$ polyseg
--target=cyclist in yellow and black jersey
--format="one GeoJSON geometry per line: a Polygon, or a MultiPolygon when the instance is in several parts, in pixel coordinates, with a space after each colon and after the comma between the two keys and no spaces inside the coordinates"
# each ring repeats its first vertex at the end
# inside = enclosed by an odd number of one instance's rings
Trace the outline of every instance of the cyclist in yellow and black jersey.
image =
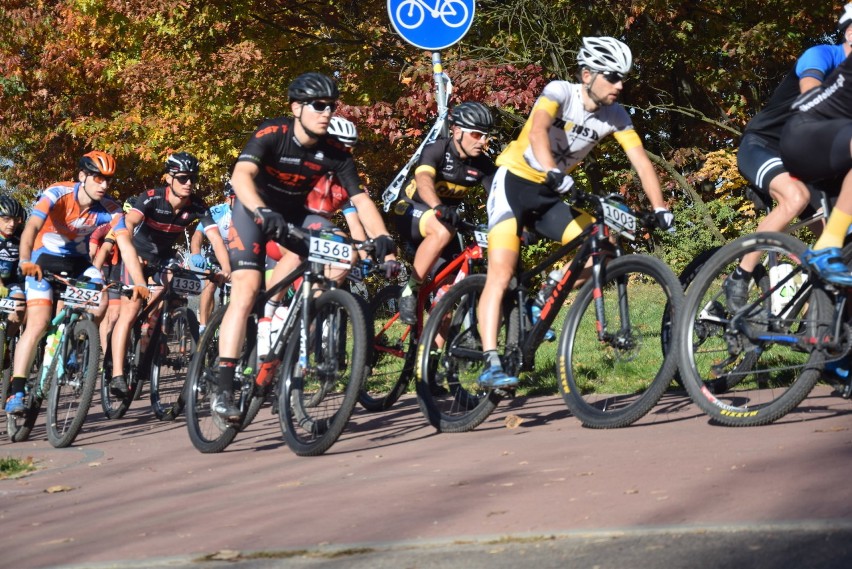
{"type": "Polygon", "coordinates": [[[487,279],[478,309],[486,367],[479,380],[482,387],[514,387],[519,380],[504,373],[496,348],[502,298],[517,265],[522,229],[527,226],[552,240],[567,243],[579,234],[592,220],[587,214],[574,210],[563,201],[563,196],[572,190],[574,183],[569,173],[607,135],[613,134],[637,172],[643,188],[656,212],[660,227],[673,230],[673,216],[664,203],[659,180],[625,109],[617,104],[626,76],[632,68],[632,55],[627,45],[611,37],[585,37],[578,53],[579,83],[553,81],[545,86],[517,140],[512,142],[497,159],[498,169],[488,198],[489,244],[487,279]]]}
{"type": "Polygon", "coordinates": [[[486,106],[477,102],[464,102],[453,107],[448,116],[451,127],[450,136],[439,138],[424,148],[414,173],[414,177],[405,189],[405,196],[398,200],[393,209],[396,226],[401,238],[416,250],[411,277],[402,292],[400,303],[400,320],[410,324],[416,323],[417,290],[441,258],[449,260],[460,252],[455,237],[454,227],[461,219],[456,209],[472,188],[480,185],[489,188],[496,166],[484,152],[493,123],[492,115],[486,106]]]}

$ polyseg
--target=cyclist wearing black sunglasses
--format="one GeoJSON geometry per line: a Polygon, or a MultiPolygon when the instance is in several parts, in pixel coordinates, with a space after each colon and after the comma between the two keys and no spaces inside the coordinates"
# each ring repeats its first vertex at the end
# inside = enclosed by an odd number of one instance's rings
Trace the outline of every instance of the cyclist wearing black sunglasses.
{"type": "MultiPolygon", "coordinates": [[[[300,226],[309,212],[305,206],[306,196],[328,172],[333,172],[347,191],[369,237],[375,238],[377,259],[394,260],[395,246],[373,201],[363,190],[352,156],[343,143],[326,134],[339,97],[339,90],[333,79],[320,73],[310,72],[299,76],[289,85],[288,92],[293,117],[279,117],[265,121],[250,138],[238,158],[230,180],[238,197],[234,205],[228,243],[233,270],[231,299],[221,324],[219,346],[220,359],[219,380],[220,390],[212,406],[214,412],[227,420],[239,420],[240,414],[233,402],[232,387],[236,361],[243,343],[247,320],[261,285],[266,240],[285,240],[287,222],[300,226]]],[[[308,254],[299,245],[293,245],[293,252],[302,255],[308,254]]]]}
{"type": "Polygon", "coordinates": [[[480,378],[482,387],[514,387],[519,381],[504,372],[496,350],[502,298],[517,265],[523,226],[530,226],[539,234],[564,244],[576,237],[591,220],[587,214],[576,211],[563,201],[574,185],[569,173],[607,135],[613,134],[637,172],[644,191],[656,211],[661,227],[673,230],[673,218],[664,201],[658,177],[626,110],[617,103],[624,81],[632,66],[632,55],[627,45],[612,37],[585,37],[577,57],[580,83],[554,80],[545,86],[519,136],[497,158],[498,169],[488,198],[489,240],[487,280],[479,305],[479,317],[486,367],[480,378]]]}
{"type": "Polygon", "coordinates": [[[393,206],[394,219],[400,236],[415,252],[411,276],[400,298],[400,320],[410,324],[417,323],[417,291],[424,280],[441,266],[440,260],[451,260],[461,252],[455,236],[455,226],[461,221],[457,209],[470,190],[480,185],[489,188],[496,167],[491,159],[483,152],[493,125],[493,119],[489,108],[479,102],[463,102],[453,107],[447,116],[451,126],[450,137],[442,137],[425,146],[416,167],[413,178],[404,190],[404,195],[393,206]]]}
{"type": "MultiPolygon", "coordinates": [[[[125,223],[133,235],[133,242],[139,257],[146,266],[144,276],[155,284],[162,285],[162,276],[149,267],[157,267],[163,262],[176,256],[175,246],[179,238],[183,236],[186,228],[200,224],[209,239],[215,255],[220,264],[223,278],[227,278],[231,272],[226,245],[207,206],[199,196],[193,192],[199,173],[199,163],[194,155],[184,152],[170,154],[166,161],[163,176],[164,185],[145,191],[137,197],[133,206],[126,215],[125,223]]],[[[110,384],[111,391],[117,396],[123,396],[127,388],[123,367],[128,335],[142,306],[140,301],[123,297],[117,321],[112,333],[113,375],[110,384]]],[[[149,300],[151,304],[158,302],[161,293],[157,293],[149,300]]],[[[122,270],[122,281],[126,280],[126,275],[122,270]]],[[[156,319],[158,312],[154,311],[152,320],[156,319]]],[[[122,263],[127,258],[122,254],[122,263]]]]}

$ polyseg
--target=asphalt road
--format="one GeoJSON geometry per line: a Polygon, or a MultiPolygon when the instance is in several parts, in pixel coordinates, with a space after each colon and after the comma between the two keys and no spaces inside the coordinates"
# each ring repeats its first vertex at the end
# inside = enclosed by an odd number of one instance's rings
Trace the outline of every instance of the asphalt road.
{"type": "Polygon", "coordinates": [[[297,458],[284,445],[276,418],[264,408],[257,421],[220,455],[201,455],[191,446],[182,420],[163,424],[139,401],[122,421],[106,421],[97,401],[74,448],[51,449],[39,424],[27,443],[0,445],[0,456],[32,457],[40,467],[38,473],[0,483],[0,567],[199,567],[231,565],[242,567],[542,567],[851,567],[852,555],[852,402],[833,396],[821,386],[798,409],[774,425],[746,430],[714,426],[681,394],[669,394],[648,417],[630,428],[602,431],[583,429],[556,396],[506,401],[476,432],[439,435],[424,422],[412,396],[381,415],[359,412],[341,439],[323,457],[297,458]]]}

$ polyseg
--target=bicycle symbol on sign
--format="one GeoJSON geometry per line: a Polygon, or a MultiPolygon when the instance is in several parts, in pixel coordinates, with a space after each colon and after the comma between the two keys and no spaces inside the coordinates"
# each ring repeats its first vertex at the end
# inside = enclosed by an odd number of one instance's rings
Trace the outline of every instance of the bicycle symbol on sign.
{"type": "Polygon", "coordinates": [[[396,18],[399,25],[407,29],[415,29],[420,27],[424,20],[427,9],[433,18],[440,18],[445,25],[452,28],[456,28],[465,24],[468,18],[468,8],[462,0],[435,0],[435,7],[430,7],[425,0],[405,0],[397,7],[396,18]],[[407,12],[403,11],[407,8],[407,12]]]}

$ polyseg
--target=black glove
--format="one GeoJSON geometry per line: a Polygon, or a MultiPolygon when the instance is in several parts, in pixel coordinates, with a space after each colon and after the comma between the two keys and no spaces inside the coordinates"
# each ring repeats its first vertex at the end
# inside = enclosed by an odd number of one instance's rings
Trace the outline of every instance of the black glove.
{"type": "Polygon", "coordinates": [[[433,208],[436,214],[436,218],[440,221],[445,223],[455,228],[461,220],[461,218],[457,210],[453,207],[443,204],[439,204],[433,208]]]}
{"type": "Polygon", "coordinates": [[[674,221],[675,221],[673,213],[669,210],[665,208],[655,208],[655,216],[657,224],[659,228],[673,234],[676,232],[674,225],[674,221]]]}
{"type": "Polygon", "coordinates": [[[544,185],[556,193],[562,195],[569,194],[573,199],[575,191],[575,184],[573,178],[562,171],[558,169],[552,169],[547,172],[544,185]]]}
{"type": "Polygon", "coordinates": [[[396,253],[397,249],[396,244],[390,236],[386,235],[381,235],[373,239],[375,247],[375,257],[378,262],[383,262],[386,256],[396,253]]]}
{"type": "Polygon", "coordinates": [[[261,227],[261,230],[265,237],[279,241],[283,240],[288,235],[287,223],[281,214],[267,207],[258,207],[253,214],[255,223],[261,227]]]}
{"type": "Polygon", "coordinates": [[[396,277],[400,272],[401,268],[401,264],[399,262],[391,260],[386,262],[383,264],[385,271],[385,278],[390,279],[396,277]]]}

